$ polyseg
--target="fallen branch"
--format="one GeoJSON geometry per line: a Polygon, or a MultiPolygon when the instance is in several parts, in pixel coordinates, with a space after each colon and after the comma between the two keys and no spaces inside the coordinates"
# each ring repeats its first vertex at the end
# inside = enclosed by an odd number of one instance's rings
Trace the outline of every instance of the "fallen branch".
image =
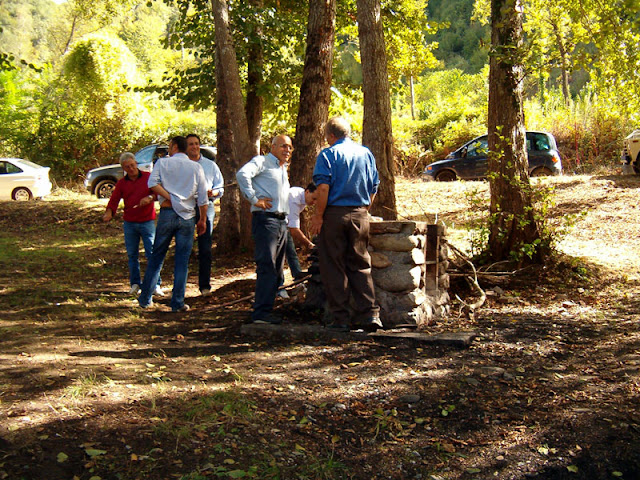
{"type": "Polygon", "coordinates": [[[456,293],[456,299],[462,304],[461,313],[463,309],[466,310],[469,317],[473,316],[476,309],[480,308],[486,302],[486,294],[482,288],[478,285],[478,273],[473,263],[469,260],[467,256],[456,247],[447,241],[447,244],[452,250],[457,255],[469,265],[473,272],[473,279],[469,275],[465,275],[465,278],[472,288],[474,290],[479,294],[478,300],[471,304],[464,302],[456,293]]]}

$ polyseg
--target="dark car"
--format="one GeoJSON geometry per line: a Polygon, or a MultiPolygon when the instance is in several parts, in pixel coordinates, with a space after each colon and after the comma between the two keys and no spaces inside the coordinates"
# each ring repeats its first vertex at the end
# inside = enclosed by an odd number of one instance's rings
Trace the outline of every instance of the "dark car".
{"type": "MultiPolygon", "coordinates": [[[[119,164],[114,164],[92,169],[87,172],[84,183],[85,186],[90,193],[94,194],[99,198],[109,198],[115,186],[116,182],[124,176],[124,172],[122,168],[119,164]]],[[[151,171],[157,159],[168,155],[168,146],[160,144],[154,144],[143,148],[135,154],[139,169],[143,171],[151,171]]],[[[209,146],[200,146],[201,155],[215,161],[216,155],[216,148],[209,146]]]]}
{"type": "MultiPolygon", "coordinates": [[[[452,181],[459,179],[478,179],[486,177],[488,168],[488,135],[483,135],[472,140],[450,154],[444,159],[428,165],[423,173],[423,180],[452,181]]],[[[530,176],[558,175],[562,173],[562,167],[561,160],[554,137],[550,133],[538,132],[526,132],[526,140],[528,156],[528,170],[530,176]]]]}

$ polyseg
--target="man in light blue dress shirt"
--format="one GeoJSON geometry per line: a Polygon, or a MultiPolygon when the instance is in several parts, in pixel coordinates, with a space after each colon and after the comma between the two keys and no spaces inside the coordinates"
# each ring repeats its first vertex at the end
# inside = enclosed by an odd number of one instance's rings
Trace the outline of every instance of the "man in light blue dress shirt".
{"type": "Polygon", "coordinates": [[[145,274],[138,302],[143,309],[152,305],[152,294],[172,238],[175,238],[175,252],[174,283],[170,305],[173,312],[184,312],[190,309],[184,302],[188,270],[188,263],[193,244],[194,228],[200,234],[205,231],[208,201],[206,179],[201,166],[190,160],[186,154],[187,144],[185,137],[178,136],[172,138],[169,145],[169,157],[162,158],[157,161],[148,181],[149,188],[158,195],[160,206],[153,249],[145,274]],[[200,219],[196,224],[195,219],[196,201],[200,212],[200,219]]]}
{"type": "MultiPolygon", "coordinates": [[[[216,163],[212,160],[203,156],[200,150],[201,142],[199,136],[193,133],[186,136],[187,142],[187,154],[191,160],[197,162],[203,169],[206,178],[208,201],[206,229],[204,233],[199,235],[197,239],[198,248],[199,278],[199,288],[202,296],[211,296],[211,283],[210,283],[212,264],[212,236],[215,214],[214,202],[220,199],[224,193],[224,181],[220,170],[216,163]]],[[[199,210],[196,210],[196,222],[199,221],[199,210]]]]}
{"type": "Polygon", "coordinates": [[[284,277],[283,270],[287,232],[286,218],[288,213],[289,186],[287,166],[293,150],[291,139],[285,135],[278,135],[273,139],[270,153],[265,156],[260,155],[253,158],[238,171],[236,175],[239,188],[243,195],[251,203],[252,221],[252,235],[254,239],[256,268],[257,276],[255,298],[251,320],[255,323],[281,323],[280,319],[272,314],[276,293],[284,277]]]}

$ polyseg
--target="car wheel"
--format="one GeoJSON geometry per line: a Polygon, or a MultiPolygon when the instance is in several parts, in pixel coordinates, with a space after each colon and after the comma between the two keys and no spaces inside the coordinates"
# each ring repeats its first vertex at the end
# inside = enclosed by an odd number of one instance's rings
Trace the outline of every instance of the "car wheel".
{"type": "Polygon", "coordinates": [[[20,201],[27,201],[31,200],[32,196],[32,194],[30,190],[24,187],[20,187],[16,189],[12,192],[12,196],[13,200],[20,201]]]}
{"type": "Polygon", "coordinates": [[[435,180],[437,181],[446,182],[455,181],[457,177],[456,178],[456,174],[452,171],[448,170],[445,170],[440,172],[435,176],[435,180]]]}
{"type": "Polygon", "coordinates": [[[106,179],[100,181],[97,183],[94,191],[96,196],[101,199],[104,198],[109,198],[115,187],[116,183],[113,179],[106,179]]]}
{"type": "Polygon", "coordinates": [[[539,167],[537,168],[531,172],[530,176],[533,177],[539,177],[552,175],[552,172],[549,168],[545,167],[539,167]]]}

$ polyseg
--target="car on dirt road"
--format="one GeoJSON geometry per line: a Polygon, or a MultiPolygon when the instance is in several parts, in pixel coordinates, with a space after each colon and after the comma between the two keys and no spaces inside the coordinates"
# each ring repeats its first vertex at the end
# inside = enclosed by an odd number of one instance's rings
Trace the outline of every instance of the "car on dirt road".
{"type": "Polygon", "coordinates": [[[49,177],[50,168],[41,166],[28,160],[16,158],[0,158],[0,200],[8,200],[27,201],[36,198],[40,198],[49,195],[52,189],[52,184],[49,177]]]}
{"type": "MultiPolygon", "coordinates": [[[[480,179],[486,177],[488,169],[488,135],[483,135],[468,142],[450,154],[445,159],[434,162],[427,166],[422,176],[423,180],[452,181],[459,179],[480,179]]],[[[526,143],[528,155],[528,167],[529,175],[533,177],[537,176],[558,175],[562,173],[562,165],[555,139],[550,133],[526,131],[526,143]]]]}
{"type": "MultiPolygon", "coordinates": [[[[85,177],[84,184],[87,189],[91,194],[95,194],[99,198],[109,198],[115,186],[116,182],[124,176],[124,172],[122,168],[119,164],[114,164],[92,169],[88,171],[85,177]]],[[[138,151],[135,155],[139,170],[150,172],[158,158],[165,157],[168,153],[168,146],[161,144],[154,144],[145,147],[138,151]]],[[[215,161],[216,155],[216,151],[215,147],[207,146],[201,146],[201,155],[215,161]]]]}

